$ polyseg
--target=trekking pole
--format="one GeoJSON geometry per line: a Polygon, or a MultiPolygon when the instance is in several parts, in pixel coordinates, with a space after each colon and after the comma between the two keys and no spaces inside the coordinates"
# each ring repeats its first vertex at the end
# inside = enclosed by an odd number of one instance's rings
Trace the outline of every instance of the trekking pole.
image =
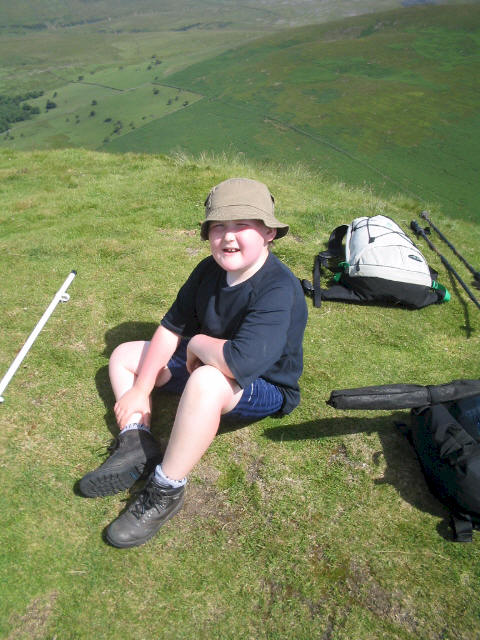
{"type": "Polygon", "coordinates": [[[8,385],[21,363],[33,344],[38,335],[55,309],[59,302],[67,302],[70,298],[66,291],[77,274],[73,269],[61,287],[57,292],[46,310],[23,346],[17,355],[4,376],[0,382],[0,404],[4,401],[2,394],[8,385]]]}
{"type": "Polygon", "coordinates": [[[473,274],[474,278],[477,282],[477,285],[480,284],[480,271],[475,270],[475,269],[456,249],[448,240],[442,232],[438,229],[429,216],[428,211],[422,211],[420,215],[422,218],[426,220],[439,236],[449,247],[453,252],[463,263],[469,270],[473,274]]]}
{"type": "Polygon", "coordinates": [[[438,250],[428,237],[426,233],[415,220],[411,220],[410,227],[417,237],[422,236],[425,240],[429,246],[431,250],[437,254],[444,265],[455,277],[459,283],[464,289],[470,298],[480,310],[480,304],[471,291],[456,271],[450,264],[447,260],[438,250]]]}

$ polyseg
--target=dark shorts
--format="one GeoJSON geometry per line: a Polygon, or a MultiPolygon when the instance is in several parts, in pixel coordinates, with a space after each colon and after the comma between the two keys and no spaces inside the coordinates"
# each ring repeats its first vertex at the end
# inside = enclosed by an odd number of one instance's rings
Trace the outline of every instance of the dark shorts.
{"type": "MultiPolygon", "coordinates": [[[[262,378],[258,378],[243,390],[243,394],[235,408],[223,416],[248,420],[255,419],[260,419],[279,412],[284,402],[283,392],[277,387],[262,378]]],[[[173,377],[161,389],[165,391],[178,394],[182,393],[189,378],[189,374],[186,368],[186,352],[188,340],[183,339],[167,365],[173,377]]]]}

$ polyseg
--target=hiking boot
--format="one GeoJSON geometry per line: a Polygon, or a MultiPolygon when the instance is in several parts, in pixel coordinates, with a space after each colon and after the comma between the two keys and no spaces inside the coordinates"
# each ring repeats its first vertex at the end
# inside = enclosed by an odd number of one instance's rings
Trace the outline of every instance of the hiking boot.
{"type": "Polygon", "coordinates": [[[112,445],[110,457],[95,470],[86,474],[79,482],[79,488],[82,494],[87,497],[95,497],[111,495],[130,488],[139,478],[148,473],[161,461],[161,450],[149,431],[133,429],[119,434],[112,445]]]}
{"type": "Polygon", "coordinates": [[[121,515],[108,526],[105,533],[107,541],[115,547],[126,548],[141,545],[155,535],[162,526],[181,509],[184,499],[185,487],[173,488],[165,488],[156,483],[153,472],[148,479],[143,489],[121,515]]]}

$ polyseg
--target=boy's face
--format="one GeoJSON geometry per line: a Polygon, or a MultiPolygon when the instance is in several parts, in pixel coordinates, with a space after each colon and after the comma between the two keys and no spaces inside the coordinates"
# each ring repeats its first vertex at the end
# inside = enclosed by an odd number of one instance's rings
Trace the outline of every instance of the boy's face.
{"type": "Polygon", "coordinates": [[[239,276],[245,273],[249,277],[263,265],[268,254],[268,245],[275,238],[276,230],[265,226],[260,220],[246,220],[218,221],[212,221],[209,225],[209,240],[212,255],[219,266],[229,273],[239,276]]]}

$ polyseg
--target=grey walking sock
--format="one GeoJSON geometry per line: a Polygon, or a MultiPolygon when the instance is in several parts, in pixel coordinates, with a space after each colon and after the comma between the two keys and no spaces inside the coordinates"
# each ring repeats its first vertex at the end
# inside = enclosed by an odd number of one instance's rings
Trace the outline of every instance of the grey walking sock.
{"type": "Polygon", "coordinates": [[[138,429],[136,430],[142,430],[150,432],[150,428],[149,426],[142,423],[129,423],[124,427],[120,433],[124,433],[127,431],[138,429]]]}
{"type": "Polygon", "coordinates": [[[187,477],[186,477],[179,481],[172,479],[165,475],[160,464],[158,464],[155,469],[155,473],[154,478],[156,483],[161,486],[165,488],[179,488],[185,485],[187,481],[187,477]]]}

